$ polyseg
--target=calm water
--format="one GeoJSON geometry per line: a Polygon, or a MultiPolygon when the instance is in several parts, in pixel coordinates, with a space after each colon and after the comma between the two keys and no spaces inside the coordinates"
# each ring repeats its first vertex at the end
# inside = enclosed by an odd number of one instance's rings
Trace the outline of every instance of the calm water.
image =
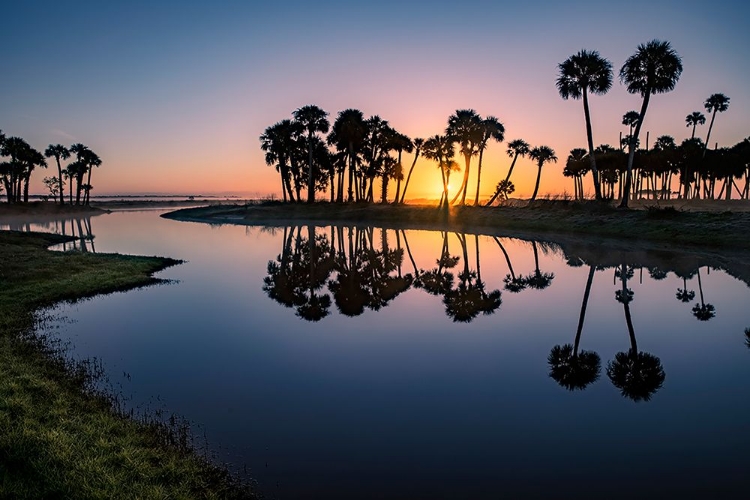
{"type": "MultiPolygon", "coordinates": [[[[566,245],[451,233],[304,226],[271,229],[176,222],[159,218],[159,211],[129,211],[99,216],[81,222],[67,221],[66,234],[96,235],[75,244],[90,251],[172,256],[188,261],[159,275],[177,282],[62,306],[59,336],[71,342],[73,356],[100,358],[113,384],[120,385],[134,407],[166,408],[196,422],[220,457],[239,469],[245,465],[269,498],[506,498],[539,497],[620,498],[669,496],[744,497],[750,448],[750,354],[743,331],[750,326],[750,266],[722,255],[708,260],[665,250],[655,253],[582,244],[566,245]],[[590,277],[590,293],[580,334],[581,307],[590,277]]],[[[62,232],[61,222],[29,228],[62,232]]]]}

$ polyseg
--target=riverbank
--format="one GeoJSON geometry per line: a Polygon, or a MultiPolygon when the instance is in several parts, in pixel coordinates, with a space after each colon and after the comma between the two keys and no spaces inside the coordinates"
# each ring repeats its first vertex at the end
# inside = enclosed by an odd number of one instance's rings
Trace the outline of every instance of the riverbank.
{"type": "Polygon", "coordinates": [[[533,236],[575,235],[651,242],[666,246],[686,246],[750,250],[750,211],[717,211],[680,210],[677,205],[648,206],[639,210],[621,210],[608,205],[561,201],[541,200],[525,207],[451,207],[448,211],[429,206],[366,204],[361,203],[343,204],[317,203],[311,205],[303,204],[266,203],[253,205],[187,208],[164,214],[163,217],[177,220],[221,224],[237,224],[277,226],[310,222],[321,224],[375,225],[395,229],[418,229],[459,231],[500,236],[526,234],[533,236]]]}
{"type": "Polygon", "coordinates": [[[46,248],[70,239],[50,234],[0,231],[0,362],[0,489],[1,498],[253,498],[248,488],[239,484],[225,471],[196,454],[187,437],[160,423],[136,421],[119,412],[113,397],[92,390],[92,373],[85,363],[72,363],[55,346],[34,333],[36,311],[64,300],[73,301],[100,294],[128,290],[161,282],[152,274],[180,262],[169,258],[97,254],[52,252],[46,248]]]}

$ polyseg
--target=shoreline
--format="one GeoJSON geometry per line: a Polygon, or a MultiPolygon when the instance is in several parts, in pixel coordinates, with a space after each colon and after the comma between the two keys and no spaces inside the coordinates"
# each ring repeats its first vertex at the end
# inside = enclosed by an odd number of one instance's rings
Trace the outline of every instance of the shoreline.
{"type": "Polygon", "coordinates": [[[533,236],[547,238],[595,238],[619,241],[626,244],[646,242],[657,247],[674,249],[675,245],[687,247],[747,252],[750,248],[750,212],[703,211],[680,211],[674,208],[664,207],[636,210],[619,210],[602,204],[552,201],[542,201],[528,207],[452,207],[447,212],[432,206],[367,204],[358,203],[346,204],[316,203],[312,205],[272,203],[238,206],[216,206],[188,208],[166,213],[162,217],[180,221],[225,224],[279,226],[313,222],[326,225],[372,225],[394,229],[439,230],[457,231],[494,236],[533,236]]]}

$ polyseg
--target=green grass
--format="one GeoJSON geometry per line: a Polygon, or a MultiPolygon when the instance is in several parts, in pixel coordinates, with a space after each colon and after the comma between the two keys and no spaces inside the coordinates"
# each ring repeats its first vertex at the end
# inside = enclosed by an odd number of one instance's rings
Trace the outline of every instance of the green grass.
{"type": "Polygon", "coordinates": [[[358,203],[342,204],[316,203],[312,205],[272,203],[242,206],[206,207],[178,210],[164,216],[174,219],[214,223],[231,223],[273,225],[308,222],[368,225],[407,229],[442,229],[473,232],[482,234],[509,235],[520,232],[535,235],[578,235],[655,242],[662,244],[750,250],[750,212],[684,212],[670,207],[641,210],[619,210],[608,205],[594,202],[584,203],[549,200],[540,200],[527,207],[453,207],[448,212],[430,206],[388,205],[358,203]]]}
{"type": "Polygon", "coordinates": [[[49,343],[34,333],[35,311],[63,300],[71,300],[148,285],[158,282],[151,274],[180,262],[168,258],[52,252],[45,248],[66,239],[60,236],[32,233],[0,232],[0,400],[0,498],[253,498],[251,490],[192,450],[188,437],[157,421],[137,421],[122,414],[112,397],[92,390],[92,373],[85,363],[73,363],[49,343]]]}

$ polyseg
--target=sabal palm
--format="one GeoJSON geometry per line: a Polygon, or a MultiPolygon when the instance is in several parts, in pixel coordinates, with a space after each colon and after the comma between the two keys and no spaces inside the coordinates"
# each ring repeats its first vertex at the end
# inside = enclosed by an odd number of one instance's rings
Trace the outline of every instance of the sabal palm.
{"type": "Polygon", "coordinates": [[[402,153],[405,152],[410,153],[414,151],[415,144],[409,137],[404,134],[397,132],[391,139],[391,149],[397,152],[398,157],[397,160],[397,166],[396,168],[399,175],[396,177],[397,183],[396,194],[394,200],[394,204],[399,202],[401,194],[401,182],[403,178],[402,153]]]}
{"type": "MultiPolygon", "coordinates": [[[[704,148],[708,147],[711,133],[715,117],[717,112],[723,112],[728,110],[730,98],[723,94],[717,93],[718,94],[713,94],[705,101],[704,106],[707,112],[711,113],[712,115],[705,143],[704,148]]],[[[705,155],[705,149],[704,150],[704,157],[705,155]]]]}
{"type": "Polygon", "coordinates": [[[556,83],[561,97],[566,100],[570,98],[583,100],[587,136],[591,168],[594,180],[595,194],[597,200],[601,199],[601,192],[596,164],[588,98],[588,94],[604,95],[609,91],[612,85],[613,74],[611,63],[596,51],[582,50],[570,57],[558,66],[560,73],[556,83]]]}
{"type": "Polygon", "coordinates": [[[483,133],[482,139],[478,147],[479,151],[479,155],[477,173],[477,184],[474,205],[478,207],[479,201],[479,197],[481,177],[483,153],[491,139],[501,143],[504,139],[504,134],[505,130],[503,125],[495,116],[489,116],[481,121],[482,134],[483,133]]]}
{"type": "Polygon", "coordinates": [[[638,138],[643,124],[650,99],[652,94],[665,93],[673,90],[682,72],[682,63],[680,57],[667,41],[653,40],[647,43],[639,45],[635,54],[629,57],[620,70],[620,81],[627,86],[628,93],[641,95],[643,99],[638,121],[630,141],[625,185],[623,191],[623,196],[620,207],[627,208],[632,181],[632,169],[635,152],[635,142],[638,138]]]}
{"type": "Polygon", "coordinates": [[[716,314],[715,307],[711,304],[705,303],[704,299],[704,295],[702,289],[702,284],[700,272],[700,268],[697,271],[698,282],[699,288],[700,304],[696,303],[692,310],[693,315],[700,321],[707,321],[713,318],[716,314]]]}
{"type": "Polygon", "coordinates": [[[695,111],[690,114],[686,116],[686,126],[691,127],[692,125],[692,130],[691,139],[695,139],[695,133],[697,125],[701,125],[705,124],[706,119],[704,114],[699,111],[695,111]]]}
{"type": "Polygon", "coordinates": [[[102,165],[102,161],[100,157],[92,151],[88,151],[90,152],[86,156],[87,165],[88,165],[87,181],[85,189],[85,197],[84,204],[89,206],[90,200],[90,192],[92,188],[91,179],[92,171],[94,167],[99,167],[102,165]]]}
{"type": "Polygon", "coordinates": [[[482,118],[472,109],[462,109],[457,111],[449,117],[446,131],[446,135],[459,144],[460,152],[464,157],[465,169],[461,186],[451,202],[452,205],[461,195],[461,205],[465,204],[465,200],[468,186],[468,180],[470,172],[471,158],[479,153],[479,145],[482,141],[483,135],[482,118]]]}
{"type": "Polygon", "coordinates": [[[448,201],[448,185],[450,173],[456,166],[453,160],[454,152],[453,142],[452,137],[436,135],[426,140],[423,146],[423,156],[427,159],[432,160],[437,162],[441,173],[441,177],[443,185],[443,199],[447,207],[448,201]]]}
{"type": "Polygon", "coordinates": [[[422,150],[425,140],[421,138],[415,138],[413,141],[414,151],[414,155],[415,155],[405,182],[403,191],[401,194],[400,203],[404,204],[405,197],[412,173],[422,150]]]}
{"type": "Polygon", "coordinates": [[[287,201],[287,192],[291,201],[295,201],[292,188],[288,162],[290,153],[293,148],[293,138],[299,130],[299,124],[287,119],[285,119],[265,129],[264,133],[260,136],[261,148],[265,153],[265,161],[268,166],[275,166],[281,177],[282,185],[282,194],[284,201],[287,201]]]}
{"type": "Polygon", "coordinates": [[[636,126],[639,120],[640,116],[637,111],[632,110],[627,112],[623,115],[622,121],[622,125],[629,126],[629,136],[632,136],[634,127],[636,126]]]}
{"type": "Polygon", "coordinates": [[[313,105],[308,105],[297,109],[293,113],[294,118],[304,129],[307,133],[308,137],[308,203],[314,202],[314,190],[315,186],[313,170],[313,136],[320,132],[324,134],[328,133],[330,124],[327,118],[328,113],[317,106],[313,105]]]}
{"type": "MultiPolygon", "coordinates": [[[[347,201],[353,201],[354,176],[356,168],[357,156],[361,150],[366,132],[365,121],[363,113],[359,110],[350,108],[342,111],[340,111],[332,127],[332,132],[328,138],[328,143],[335,146],[341,151],[347,152],[349,166],[348,185],[348,196],[347,201]]],[[[339,188],[339,192],[338,201],[343,201],[343,181],[339,188]]]]}
{"type": "Polygon", "coordinates": [[[558,159],[555,155],[554,150],[547,146],[540,146],[532,149],[529,153],[529,158],[537,163],[538,173],[533,194],[530,201],[534,201],[537,195],[539,187],[542,168],[546,163],[556,163],[558,159]]]}
{"type": "MultiPolygon", "coordinates": [[[[509,168],[509,170],[504,181],[504,185],[508,186],[509,184],[511,175],[518,158],[527,156],[530,151],[530,147],[528,143],[521,139],[517,139],[508,143],[508,147],[507,152],[508,156],[512,158],[512,162],[509,168]]],[[[486,206],[490,206],[495,200],[499,196],[500,192],[496,192],[492,199],[488,202],[486,206]]]]}
{"type": "Polygon", "coordinates": [[[65,160],[70,157],[70,151],[64,146],[60,144],[54,145],[50,144],[45,151],[45,156],[49,158],[54,157],[58,168],[58,178],[60,185],[60,204],[64,206],[64,196],[62,172],[61,159],[65,160]]]}

